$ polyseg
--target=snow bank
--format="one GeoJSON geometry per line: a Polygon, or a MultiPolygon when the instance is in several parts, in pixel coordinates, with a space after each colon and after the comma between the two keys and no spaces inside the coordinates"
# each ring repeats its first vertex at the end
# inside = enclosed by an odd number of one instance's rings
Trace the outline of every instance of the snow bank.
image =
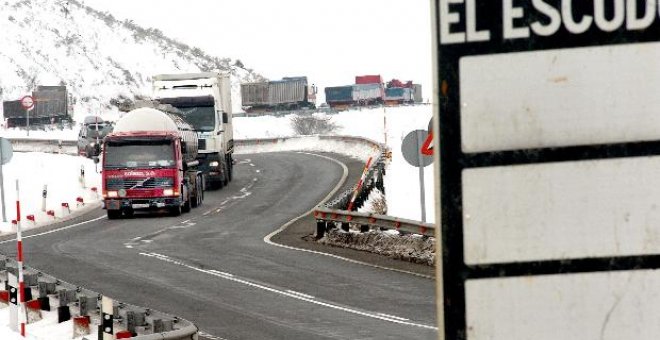
{"type": "Polygon", "coordinates": [[[19,180],[22,226],[24,230],[52,222],[53,218],[42,211],[42,192],[45,184],[47,188],[46,210],[54,210],[57,219],[62,219],[71,215],[63,210],[61,204],[65,202],[69,204],[72,214],[83,208],[77,206],[76,198],[82,197],[86,207],[88,207],[100,201],[100,190],[98,195],[91,190],[92,186],[100,189],[101,179],[92,160],[82,157],[34,152],[30,153],[20,153],[16,152],[9,163],[3,167],[4,183],[4,191],[7,222],[0,222],[0,234],[15,232],[10,221],[16,219],[16,180],[19,180]],[[85,172],[84,188],[80,180],[81,167],[85,172]],[[26,215],[34,215],[36,224],[26,220],[26,215]]]}
{"type": "MultiPolygon", "coordinates": [[[[42,340],[69,339],[80,340],[84,337],[73,338],[73,321],[71,320],[61,323],[57,323],[57,312],[54,308],[52,311],[42,311],[42,320],[26,325],[26,338],[22,337],[17,333],[6,327],[9,323],[10,308],[6,305],[0,303],[0,339],[5,340],[42,340]]],[[[94,339],[98,336],[94,328],[91,335],[85,337],[89,339],[94,339]]]]}
{"type": "Polygon", "coordinates": [[[346,232],[339,228],[333,228],[326,233],[318,242],[322,244],[371,252],[401,260],[433,266],[435,263],[435,238],[431,237],[426,238],[419,235],[399,235],[397,231],[391,232],[383,232],[375,230],[363,233],[353,230],[346,232]]]}

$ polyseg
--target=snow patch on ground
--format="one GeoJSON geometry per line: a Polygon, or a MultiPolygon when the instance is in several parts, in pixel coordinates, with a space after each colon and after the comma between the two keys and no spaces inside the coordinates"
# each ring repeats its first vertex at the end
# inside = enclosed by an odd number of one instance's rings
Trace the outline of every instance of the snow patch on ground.
{"type": "Polygon", "coordinates": [[[6,218],[7,222],[0,222],[0,235],[15,232],[11,221],[16,219],[16,180],[19,181],[22,229],[24,230],[51,223],[55,220],[61,220],[86,207],[97,205],[100,200],[100,188],[101,180],[100,173],[96,173],[96,167],[91,159],[75,156],[35,152],[25,153],[15,152],[10,162],[3,166],[4,188],[6,218]],[[54,210],[56,218],[49,216],[42,209],[44,184],[47,186],[46,210],[54,210]],[[84,188],[80,180],[81,168],[85,171],[84,188]],[[34,215],[36,223],[26,220],[27,215],[34,215]],[[82,197],[84,206],[77,206],[77,197],[82,197]],[[61,206],[65,202],[69,204],[70,212],[61,206]],[[96,186],[98,195],[90,189],[96,186]]]}
{"type": "Polygon", "coordinates": [[[322,244],[370,252],[410,262],[434,266],[435,262],[435,238],[411,234],[405,235],[399,235],[397,231],[382,232],[378,230],[373,230],[365,233],[361,233],[356,230],[351,230],[347,232],[339,228],[333,228],[326,233],[318,242],[322,244]]]}
{"type": "MultiPolygon", "coordinates": [[[[57,323],[57,310],[47,311],[41,311],[42,315],[42,320],[26,325],[26,338],[22,337],[16,332],[5,326],[9,324],[10,313],[10,309],[7,305],[0,303],[0,339],[5,340],[43,340],[68,339],[81,340],[83,337],[79,337],[73,338],[73,321],[71,320],[61,323],[57,323]]],[[[89,339],[95,339],[97,336],[96,330],[92,330],[92,334],[85,337],[89,339]]]]}
{"type": "Polygon", "coordinates": [[[359,145],[354,142],[337,140],[322,139],[317,136],[305,136],[303,137],[294,138],[283,140],[278,140],[272,143],[261,143],[256,145],[242,146],[236,150],[236,154],[247,154],[269,152],[294,151],[327,152],[339,153],[365,161],[372,156],[377,156],[380,152],[378,148],[365,148],[364,145],[359,145]]]}

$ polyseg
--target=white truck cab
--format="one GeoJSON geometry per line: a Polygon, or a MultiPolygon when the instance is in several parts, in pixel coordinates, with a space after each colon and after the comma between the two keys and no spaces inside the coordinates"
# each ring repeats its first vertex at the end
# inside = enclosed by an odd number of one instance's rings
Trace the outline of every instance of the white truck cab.
{"type": "Polygon", "coordinates": [[[182,112],[187,122],[192,125],[198,137],[200,169],[205,173],[207,186],[214,188],[220,188],[228,183],[232,176],[233,133],[230,76],[226,74],[214,72],[205,72],[201,73],[175,74],[161,74],[153,77],[153,98],[162,103],[172,105],[182,112]]]}

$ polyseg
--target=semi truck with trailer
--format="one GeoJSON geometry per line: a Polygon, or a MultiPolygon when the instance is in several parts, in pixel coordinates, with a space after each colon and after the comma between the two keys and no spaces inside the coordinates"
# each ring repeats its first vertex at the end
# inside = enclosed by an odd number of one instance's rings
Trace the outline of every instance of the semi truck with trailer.
{"type": "Polygon", "coordinates": [[[32,96],[35,102],[34,107],[28,114],[22,106],[20,100],[6,101],[3,102],[3,115],[8,127],[13,127],[38,126],[59,123],[57,124],[71,123],[71,118],[69,112],[69,96],[66,86],[44,86],[40,85],[32,92],[32,96]]]}
{"type": "Polygon", "coordinates": [[[316,95],[318,90],[315,84],[309,84],[306,76],[300,76],[298,77],[285,77],[280,80],[275,80],[262,82],[246,83],[241,84],[241,91],[242,107],[247,113],[258,112],[268,112],[283,111],[303,109],[314,109],[316,104],[316,95]]]}
{"type": "Polygon", "coordinates": [[[232,115],[230,75],[226,74],[213,72],[205,72],[201,73],[177,74],[161,74],[153,77],[153,98],[162,104],[169,104],[178,109],[197,135],[199,150],[197,157],[199,164],[198,168],[205,173],[207,188],[218,189],[228,184],[232,177],[233,167],[233,153],[234,149],[232,115]]]}
{"type": "Polygon", "coordinates": [[[197,159],[198,147],[197,136],[192,127],[185,121],[180,112],[171,106],[150,102],[138,104],[138,108],[127,113],[116,122],[113,131],[105,137],[102,152],[102,194],[108,219],[116,219],[140,210],[166,210],[172,215],[177,216],[201,204],[204,196],[204,176],[197,159]]]}

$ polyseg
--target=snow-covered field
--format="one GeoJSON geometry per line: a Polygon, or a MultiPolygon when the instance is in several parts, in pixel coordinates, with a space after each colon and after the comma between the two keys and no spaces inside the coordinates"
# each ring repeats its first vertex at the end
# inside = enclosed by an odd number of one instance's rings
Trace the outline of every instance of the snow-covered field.
{"type": "Polygon", "coordinates": [[[62,203],[68,203],[72,214],[83,207],[78,206],[77,198],[82,196],[84,204],[88,206],[100,199],[90,188],[95,187],[100,188],[100,174],[96,172],[95,165],[90,159],[75,156],[40,153],[20,153],[16,152],[10,162],[3,167],[5,203],[6,211],[6,222],[0,223],[0,233],[14,232],[11,221],[16,219],[16,183],[18,179],[19,186],[21,217],[22,224],[24,229],[32,228],[36,225],[41,225],[54,221],[53,217],[42,211],[43,199],[42,193],[45,185],[47,187],[46,211],[53,210],[57,220],[71,216],[69,212],[62,208],[62,203]],[[81,167],[85,170],[85,183],[84,187],[80,180],[81,167]],[[26,219],[27,215],[34,215],[36,224],[26,219]]]}

